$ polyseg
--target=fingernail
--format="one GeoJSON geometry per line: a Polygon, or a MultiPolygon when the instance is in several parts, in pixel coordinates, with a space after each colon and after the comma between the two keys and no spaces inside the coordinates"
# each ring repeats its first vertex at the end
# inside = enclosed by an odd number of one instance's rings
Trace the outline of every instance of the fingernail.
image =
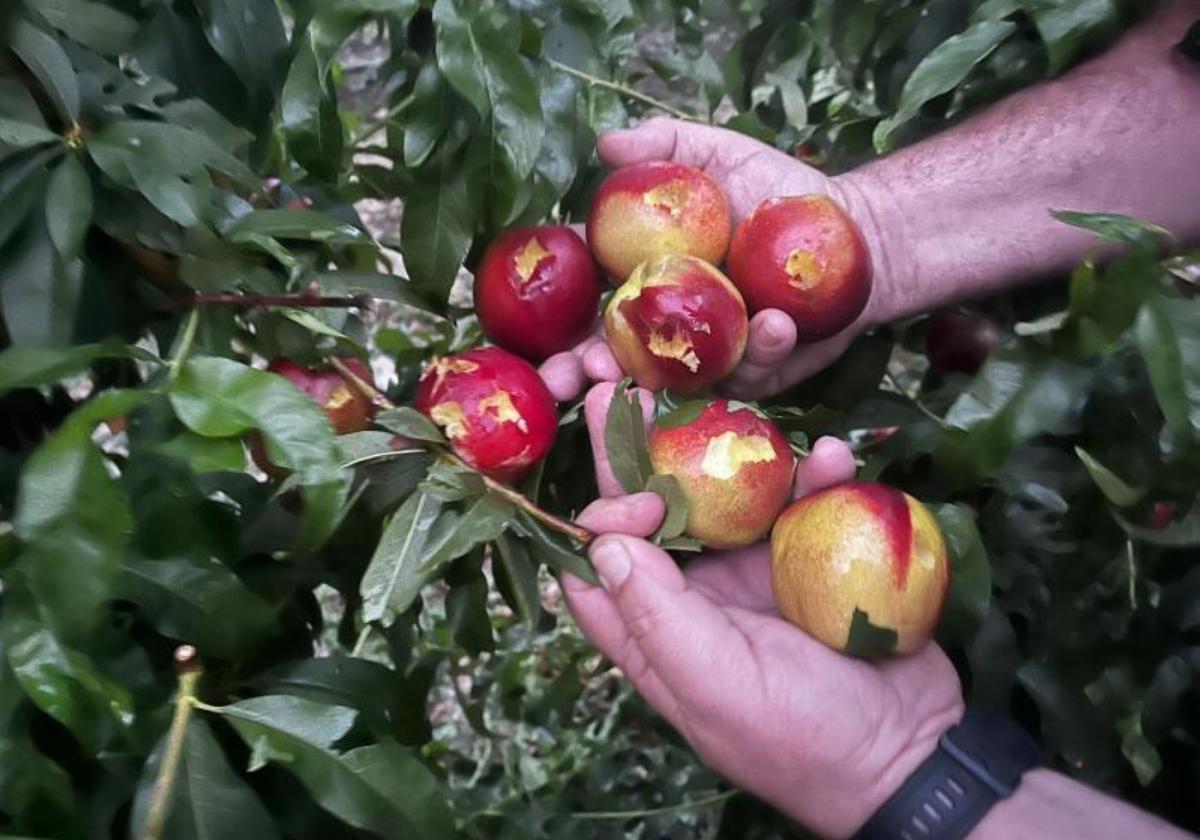
{"type": "Polygon", "coordinates": [[[619,588],[628,577],[632,568],[632,559],[627,549],[620,539],[603,539],[597,542],[591,553],[591,559],[603,586],[607,591],[612,592],[619,588]]]}

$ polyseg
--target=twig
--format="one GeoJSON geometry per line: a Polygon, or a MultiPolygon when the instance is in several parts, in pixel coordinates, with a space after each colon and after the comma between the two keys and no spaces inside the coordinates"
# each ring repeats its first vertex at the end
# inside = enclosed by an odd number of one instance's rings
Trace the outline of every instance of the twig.
{"type": "Polygon", "coordinates": [[[193,309],[206,306],[261,307],[327,308],[351,308],[370,309],[373,299],[368,295],[346,296],[324,296],[305,293],[296,295],[266,295],[223,293],[199,294],[171,299],[161,304],[161,308],[169,310],[186,309],[193,309]]]}
{"type": "Polygon", "coordinates": [[[556,60],[547,58],[547,64],[556,70],[584,81],[590,85],[605,88],[664,111],[680,119],[695,122],[704,122],[695,116],[630,87],[595,76],[556,60]]]}
{"type": "Polygon", "coordinates": [[[355,148],[377,131],[387,126],[387,124],[410,106],[415,100],[415,94],[410,94],[388,110],[381,119],[365,125],[348,143],[349,148],[355,148]]]}
{"type": "Polygon", "coordinates": [[[738,795],[742,791],[734,789],[692,801],[683,802],[673,805],[656,808],[631,811],[588,812],[572,812],[571,817],[578,819],[603,820],[620,820],[659,815],[716,804],[738,795]]]}
{"type": "Polygon", "coordinates": [[[140,836],[141,840],[159,840],[162,835],[176,775],[178,771],[190,718],[196,703],[196,687],[202,673],[202,668],[196,658],[198,651],[191,645],[182,645],[176,649],[174,656],[179,683],[174,712],[167,739],[167,743],[153,788],[145,822],[140,836]]]}
{"type": "Polygon", "coordinates": [[[948,424],[945,419],[938,415],[926,406],[917,396],[909,394],[901,387],[899,383],[890,372],[884,372],[883,379],[899,394],[908,398],[921,413],[934,422],[942,429],[948,428],[948,424]]]}
{"type": "MultiPolygon", "coordinates": [[[[431,442],[420,443],[431,449],[447,462],[478,475],[488,490],[526,512],[552,529],[569,536],[585,547],[594,539],[595,534],[587,529],[565,520],[543,509],[516,490],[478,471],[448,448],[431,442]]],[[[370,383],[363,379],[336,357],[327,357],[325,361],[379,408],[389,410],[397,407],[370,383]]]]}
{"type": "Polygon", "coordinates": [[[359,657],[369,637],[371,630],[371,625],[368,623],[363,626],[351,652],[351,657],[359,657]]]}
{"type": "Polygon", "coordinates": [[[190,353],[197,330],[200,311],[196,309],[190,313],[185,324],[179,347],[169,363],[168,381],[173,382],[177,379],[183,364],[190,353]]]}

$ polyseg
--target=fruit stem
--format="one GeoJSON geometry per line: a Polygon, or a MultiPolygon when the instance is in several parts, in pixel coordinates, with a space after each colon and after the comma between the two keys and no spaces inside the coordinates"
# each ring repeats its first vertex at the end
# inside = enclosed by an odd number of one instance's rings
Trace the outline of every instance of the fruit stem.
{"type": "Polygon", "coordinates": [[[264,307],[325,308],[355,308],[366,309],[370,308],[372,301],[369,295],[349,296],[323,296],[306,293],[297,295],[262,295],[227,293],[215,293],[213,294],[199,294],[168,300],[162,304],[161,308],[170,310],[196,308],[207,306],[264,307]]]}
{"type": "Polygon", "coordinates": [[[140,840],[158,840],[162,835],[176,775],[178,771],[189,722],[196,703],[196,688],[202,673],[202,668],[197,658],[196,648],[191,645],[182,645],[175,649],[174,657],[178,678],[178,686],[173,717],[168,733],[166,746],[154,784],[140,840]]]}
{"type": "Polygon", "coordinates": [[[694,122],[706,122],[693,115],[639,91],[618,83],[594,76],[576,68],[548,57],[546,61],[553,69],[584,81],[590,85],[609,89],[627,97],[637,100],[666,112],[677,118],[694,122]]]}
{"type": "Polygon", "coordinates": [[[200,311],[196,309],[191,311],[185,324],[178,348],[169,364],[168,382],[174,382],[177,378],[183,365],[191,351],[197,331],[200,311]]]}
{"type": "Polygon", "coordinates": [[[416,98],[416,93],[412,93],[390,108],[379,120],[370,122],[364,125],[357,134],[352,137],[348,144],[349,148],[353,149],[366,140],[377,131],[386,127],[388,123],[413,104],[416,98]]]}
{"type": "MultiPolygon", "coordinates": [[[[478,475],[488,491],[504,499],[546,525],[586,546],[595,538],[595,534],[589,530],[561,518],[545,510],[516,490],[484,474],[470,465],[447,447],[431,442],[416,442],[422,446],[427,447],[448,463],[478,475]]],[[[331,356],[324,360],[377,407],[386,410],[395,409],[395,405],[371,383],[362,379],[341,360],[331,356]]]]}

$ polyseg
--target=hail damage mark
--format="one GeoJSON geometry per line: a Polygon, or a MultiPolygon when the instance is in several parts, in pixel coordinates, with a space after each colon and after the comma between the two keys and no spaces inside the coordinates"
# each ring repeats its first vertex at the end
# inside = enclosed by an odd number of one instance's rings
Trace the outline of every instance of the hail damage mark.
{"type": "Polygon", "coordinates": [[[792,278],[788,282],[790,286],[799,289],[809,288],[819,281],[821,273],[821,267],[814,253],[805,249],[797,248],[790,252],[784,266],[786,273],[792,278]]]}
{"type": "Polygon", "coordinates": [[[467,434],[467,424],[465,415],[460,404],[455,401],[446,401],[433,406],[430,412],[430,417],[434,423],[441,427],[448,438],[455,441],[467,434]]]}
{"type": "Polygon", "coordinates": [[[652,330],[649,335],[647,346],[648,351],[659,358],[673,359],[683,364],[693,373],[698,372],[701,362],[691,341],[679,330],[669,337],[657,330],[652,330]]]}
{"type": "Polygon", "coordinates": [[[689,196],[688,186],[680,180],[672,180],[646,191],[643,195],[643,200],[645,204],[667,211],[674,220],[678,218],[687,204],[689,196]]]}
{"type": "Polygon", "coordinates": [[[536,270],[543,260],[553,255],[549,252],[536,237],[532,237],[514,257],[514,266],[517,273],[523,283],[528,283],[536,270]]]}
{"type": "Polygon", "coordinates": [[[761,435],[749,435],[739,436],[735,431],[726,431],[708,441],[700,469],[707,475],[715,479],[726,480],[734,477],[746,464],[763,463],[775,460],[778,456],[769,438],[761,435]]]}
{"type": "Polygon", "coordinates": [[[525,433],[529,431],[527,422],[514,405],[510,393],[502,389],[498,389],[490,395],[480,400],[478,405],[481,412],[491,413],[498,423],[515,423],[520,430],[525,433]]]}

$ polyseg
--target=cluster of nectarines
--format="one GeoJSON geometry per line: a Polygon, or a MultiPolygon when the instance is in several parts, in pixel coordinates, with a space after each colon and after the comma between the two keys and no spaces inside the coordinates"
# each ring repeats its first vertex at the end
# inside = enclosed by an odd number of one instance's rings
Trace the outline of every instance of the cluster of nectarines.
{"type": "MultiPolygon", "coordinates": [[[[559,423],[554,400],[532,365],[573,346],[594,331],[605,274],[617,285],[602,314],[605,333],[617,363],[643,388],[693,394],[709,390],[730,374],[746,350],[749,316],[766,308],[782,310],[795,320],[799,341],[818,341],[844,330],[862,313],[871,291],[871,258],[854,222],[832,199],[816,195],[770,198],[734,226],[730,203],[718,184],[699,169],[655,161],[613,172],[598,188],[587,223],[587,242],[566,225],[510,229],[491,243],[477,269],[474,289],[476,313],[492,346],[438,358],[422,374],[414,405],[441,429],[454,451],[473,469],[509,485],[522,479],[551,449],[559,423]]],[[[781,614],[830,646],[846,650],[857,614],[896,633],[896,651],[912,652],[930,636],[948,589],[947,551],[936,520],[917,500],[882,485],[852,482],[791,502],[797,459],[787,438],[764,414],[749,405],[715,399],[683,421],[677,415],[660,418],[647,437],[653,472],[675,478],[689,506],[685,532],[713,549],[747,546],[771,535],[775,593],[781,614]]],[[[321,404],[338,434],[367,427],[373,404],[334,371],[313,371],[282,361],[271,366],[321,404]]],[[[353,373],[370,383],[370,376],[362,366],[353,373]]]]}

